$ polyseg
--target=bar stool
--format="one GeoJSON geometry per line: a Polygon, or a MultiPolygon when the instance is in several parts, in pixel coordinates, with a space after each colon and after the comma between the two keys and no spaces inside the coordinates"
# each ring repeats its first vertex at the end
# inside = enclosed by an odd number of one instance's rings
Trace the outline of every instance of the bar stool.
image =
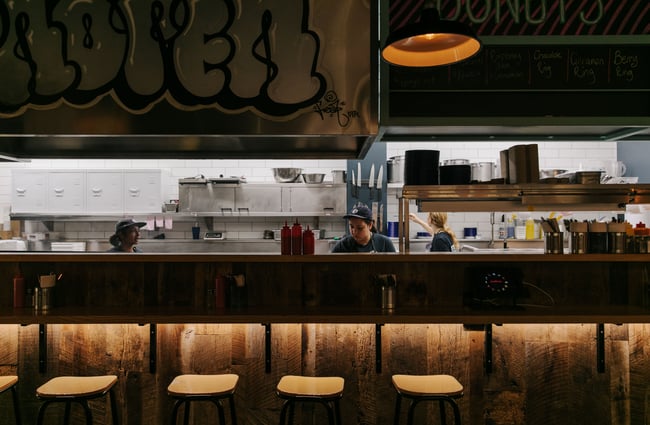
{"type": "Polygon", "coordinates": [[[312,377],[289,375],[281,377],[276,389],[277,395],[285,401],[282,408],[280,418],[280,425],[285,425],[287,409],[289,412],[289,424],[293,424],[294,406],[295,402],[315,402],[323,404],[327,410],[329,425],[342,425],[339,402],[342,397],[344,386],[344,379],[340,377],[312,377]]]}
{"type": "Polygon", "coordinates": [[[188,425],[190,414],[190,406],[192,401],[210,401],[216,405],[221,425],[225,425],[225,418],[223,406],[221,400],[228,399],[231,416],[231,421],[232,425],[236,425],[236,417],[234,401],[234,393],[238,382],[239,376],[234,374],[202,375],[184,374],[174,378],[167,389],[168,395],[176,399],[173,410],[171,420],[172,425],[176,424],[179,407],[184,404],[184,424],[188,425]]]}
{"type": "Polygon", "coordinates": [[[91,411],[88,405],[88,400],[103,397],[109,394],[111,414],[113,425],[118,425],[116,402],[113,388],[117,381],[117,376],[113,375],[107,375],[103,376],[62,376],[53,378],[36,389],[36,397],[44,401],[38,410],[37,425],[42,425],[46,408],[52,403],[65,403],[64,424],[69,424],[71,405],[74,402],[80,404],[83,408],[85,413],[87,425],[92,425],[93,421],[91,411]]]}
{"type": "Polygon", "coordinates": [[[18,376],[0,376],[0,394],[10,389],[12,394],[15,422],[17,425],[21,425],[21,419],[17,393],[16,392],[16,386],[18,382],[18,376]]]}
{"type": "Polygon", "coordinates": [[[411,401],[408,413],[408,425],[413,425],[414,409],[419,402],[427,400],[432,401],[439,401],[440,415],[442,425],[446,425],[445,403],[449,403],[453,409],[455,425],[460,425],[461,421],[459,408],[455,400],[463,396],[463,386],[453,376],[441,374],[442,375],[392,375],[392,383],[397,393],[394,422],[395,425],[399,424],[401,401],[402,397],[412,400],[411,401]]]}

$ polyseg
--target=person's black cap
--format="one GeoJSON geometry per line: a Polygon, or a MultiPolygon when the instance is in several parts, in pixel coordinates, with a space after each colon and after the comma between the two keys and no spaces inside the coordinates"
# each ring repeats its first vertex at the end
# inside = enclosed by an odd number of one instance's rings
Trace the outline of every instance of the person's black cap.
{"type": "Polygon", "coordinates": [[[359,218],[366,221],[373,221],[372,212],[368,207],[364,206],[358,206],[353,208],[352,209],[349,213],[344,216],[344,218],[353,218],[351,217],[359,218]]]}
{"type": "Polygon", "coordinates": [[[148,223],[144,222],[138,222],[132,219],[133,218],[129,218],[127,219],[123,219],[117,222],[115,229],[116,234],[125,229],[131,226],[136,226],[139,228],[143,227],[148,223]]]}

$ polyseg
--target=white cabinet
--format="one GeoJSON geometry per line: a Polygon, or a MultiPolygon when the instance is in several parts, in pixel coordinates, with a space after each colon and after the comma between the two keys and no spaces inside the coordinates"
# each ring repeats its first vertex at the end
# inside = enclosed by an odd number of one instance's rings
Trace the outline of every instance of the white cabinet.
{"type": "Polygon", "coordinates": [[[128,213],[144,213],[161,212],[162,202],[161,174],[160,170],[145,170],[141,171],[131,170],[123,172],[125,193],[124,204],[124,211],[128,213]]]}
{"type": "Polygon", "coordinates": [[[160,170],[46,170],[22,169],[12,171],[12,214],[34,213],[58,215],[63,214],[127,214],[160,213],[162,206],[162,174],[160,170]]]}
{"type": "Polygon", "coordinates": [[[17,213],[32,212],[43,213],[47,212],[47,183],[48,175],[47,171],[29,170],[17,169],[19,170],[12,170],[12,186],[11,207],[12,213],[17,213]]]}
{"type": "Polygon", "coordinates": [[[48,174],[47,205],[47,212],[55,214],[76,213],[81,213],[85,211],[85,173],[82,171],[50,171],[48,174]]]}
{"type": "Polygon", "coordinates": [[[124,184],[123,173],[119,171],[98,171],[88,171],[86,174],[86,210],[90,213],[120,213],[124,211],[124,184]]]}

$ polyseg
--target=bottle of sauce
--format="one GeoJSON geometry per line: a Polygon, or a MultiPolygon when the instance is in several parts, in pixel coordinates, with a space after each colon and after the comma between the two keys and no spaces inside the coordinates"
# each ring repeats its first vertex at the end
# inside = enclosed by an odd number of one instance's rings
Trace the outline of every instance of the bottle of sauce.
{"type": "Polygon", "coordinates": [[[295,222],[291,228],[291,255],[302,255],[302,227],[296,218],[295,222]]]}
{"type": "Polygon", "coordinates": [[[530,240],[535,239],[535,224],[534,220],[530,217],[526,219],[525,224],[525,238],[526,240],[530,240]]]}
{"type": "Polygon", "coordinates": [[[21,272],[19,270],[13,279],[13,308],[21,308],[25,306],[25,286],[24,279],[21,272]]]}
{"type": "Polygon", "coordinates": [[[285,224],[281,230],[281,255],[292,255],[292,234],[291,229],[288,225],[285,220],[285,224]]]}
{"type": "Polygon", "coordinates": [[[313,232],[307,224],[307,229],[303,232],[302,237],[302,251],[303,255],[313,255],[315,251],[315,237],[313,232]]]}

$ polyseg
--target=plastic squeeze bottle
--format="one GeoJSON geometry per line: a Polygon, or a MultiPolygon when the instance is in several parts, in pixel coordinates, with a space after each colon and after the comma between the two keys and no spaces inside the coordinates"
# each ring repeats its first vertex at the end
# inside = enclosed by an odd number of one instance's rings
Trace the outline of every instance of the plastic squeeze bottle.
{"type": "Polygon", "coordinates": [[[291,229],[291,255],[302,255],[302,227],[296,218],[296,220],[291,229]]]}
{"type": "Polygon", "coordinates": [[[307,229],[303,232],[302,237],[302,251],[304,255],[313,255],[315,251],[315,237],[313,232],[307,224],[307,229]]]}
{"type": "Polygon", "coordinates": [[[285,224],[281,230],[281,255],[291,255],[292,251],[292,236],[291,229],[288,225],[285,220],[285,224]]]}
{"type": "Polygon", "coordinates": [[[535,225],[534,220],[530,217],[526,220],[525,225],[525,239],[529,240],[534,239],[535,239],[535,225]]]}

